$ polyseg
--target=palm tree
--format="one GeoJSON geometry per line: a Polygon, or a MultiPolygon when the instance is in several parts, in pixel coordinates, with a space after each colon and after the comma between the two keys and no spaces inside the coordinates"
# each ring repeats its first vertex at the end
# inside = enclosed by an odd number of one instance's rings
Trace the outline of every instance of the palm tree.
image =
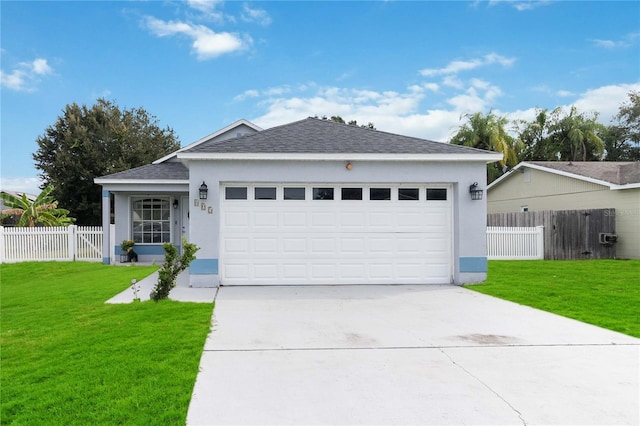
{"type": "Polygon", "coordinates": [[[2,215],[9,216],[20,216],[17,226],[22,227],[33,227],[37,224],[48,226],[64,226],[72,224],[76,219],[67,217],[69,210],[58,208],[58,204],[50,194],[54,188],[50,185],[39,194],[34,201],[29,200],[25,193],[20,197],[7,193],[0,193],[0,197],[4,200],[7,208],[1,211],[2,215]]]}
{"type": "Polygon", "coordinates": [[[511,137],[505,129],[508,123],[507,117],[499,117],[490,112],[485,116],[480,112],[473,114],[466,114],[467,123],[463,124],[451,139],[449,143],[498,152],[503,153],[503,159],[498,164],[494,163],[488,165],[488,181],[490,182],[494,180],[502,174],[506,167],[514,167],[518,162],[517,153],[519,149],[518,145],[520,142],[511,137]]]}
{"type": "Polygon", "coordinates": [[[604,150],[604,143],[597,133],[603,133],[604,126],[596,122],[597,114],[591,117],[583,113],[578,113],[576,107],[572,106],[568,114],[562,117],[563,111],[561,107],[556,108],[552,113],[552,123],[549,127],[552,144],[556,150],[558,159],[562,161],[585,161],[600,160],[604,150]]]}

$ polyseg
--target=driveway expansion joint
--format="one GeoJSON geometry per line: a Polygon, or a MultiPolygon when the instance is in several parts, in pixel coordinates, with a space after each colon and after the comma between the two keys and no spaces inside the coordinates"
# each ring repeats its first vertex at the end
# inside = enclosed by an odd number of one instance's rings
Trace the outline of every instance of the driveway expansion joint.
{"type": "Polygon", "coordinates": [[[439,351],[448,358],[452,364],[460,369],[465,373],[471,377],[478,382],[505,403],[518,417],[524,426],[528,426],[520,411],[516,409],[513,405],[481,379],[473,374],[468,370],[458,363],[446,352],[442,349],[439,351]]]}

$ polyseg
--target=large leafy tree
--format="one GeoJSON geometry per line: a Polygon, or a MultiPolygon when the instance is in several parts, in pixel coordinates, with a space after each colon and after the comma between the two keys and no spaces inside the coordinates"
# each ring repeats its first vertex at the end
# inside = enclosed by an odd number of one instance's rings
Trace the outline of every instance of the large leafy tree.
{"type": "Polygon", "coordinates": [[[18,216],[19,218],[16,225],[22,227],[33,227],[37,225],[50,226],[66,226],[73,223],[75,219],[67,216],[69,211],[58,207],[58,203],[51,195],[54,189],[53,186],[48,186],[32,201],[28,199],[27,195],[17,196],[7,193],[0,193],[0,196],[4,201],[7,208],[3,209],[0,213],[4,216],[18,216]]]}
{"type": "Polygon", "coordinates": [[[460,126],[455,135],[451,138],[450,143],[460,145],[481,149],[501,152],[504,158],[497,163],[491,163],[487,165],[487,170],[488,182],[491,182],[500,176],[505,170],[514,166],[518,163],[519,142],[508,134],[506,128],[509,122],[507,118],[503,116],[497,116],[490,111],[486,116],[479,112],[472,114],[467,114],[463,116],[466,120],[464,124],[460,126]]]}
{"type": "Polygon", "coordinates": [[[606,160],[611,161],[640,161],[640,92],[634,91],[629,93],[629,102],[623,103],[620,107],[618,113],[614,118],[615,124],[608,127],[608,132],[605,140],[606,160]]]}
{"type": "Polygon", "coordinates": [[[179,148],[180,144],[172,129],[160,127],[156,118],[142,108],[122,109],[110,101],[98,99],[95,105],[88,107],[74,103],[67,105],[54,124],[46,128],[45,133],[36,139],[39,148],[33,155],[37,167],[41,172],[44,187],[51,185],[55,188],[52,195],[76,217],[80,225],[95,225],[101,222],[101,200],[100,187],[93,182],[94,178],[147,164],[179,148]]]}

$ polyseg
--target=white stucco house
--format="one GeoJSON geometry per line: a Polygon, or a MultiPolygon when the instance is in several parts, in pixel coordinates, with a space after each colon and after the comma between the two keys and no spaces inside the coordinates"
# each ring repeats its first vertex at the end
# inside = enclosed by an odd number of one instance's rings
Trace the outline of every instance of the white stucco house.
{"type": "MultiPolygon", "coordinates": [[[[95,179],[103,187],[103,226],[109,228],[111,194],[114,198],[115,242],[118,255],[120,241],[133,238],[140,261],[163,261],[162,243],[168,241],[180,246],[181,236],[200,247],[189,269],[191,286],[286,284],[461,284],[484,281],[487,270],[486,245],[486,203],[484,199],[472,199],[471,189],[484,189],[486,185],[486,164],[501,159],[501,154],[358,127],[315,118],[302,120],[264,130],[245,120],[240,120],[148,165],[95,179]]],[[[105,254],[112,244],[105,233],[105,254]]],[[[119,261],[105,256],[104,263],[119,261]]]]}

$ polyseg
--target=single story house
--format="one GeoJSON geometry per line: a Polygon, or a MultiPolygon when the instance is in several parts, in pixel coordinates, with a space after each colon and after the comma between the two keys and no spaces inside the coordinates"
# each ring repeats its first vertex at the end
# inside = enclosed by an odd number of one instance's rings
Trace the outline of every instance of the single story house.
{"type": "MultiPolygon", "coordinates": [[[[481,192],[486,185],[486,164],[503,158],[497,153],[400,135],[314,118],[302,120],[264,130],[245,120],[240,120],[149,165],[94,179],[103,189],[103,226],[109,229],[111,193],[114,199],[115,243],[133,238],[140,261],[163,261],[163,241],[180,245],[182,235],[200,248],[189,269],[191,286],[278,284],[389,284],[468,283],[484,281],[487,270],[486,243],[486,204],[481,192]]],[[[109,237],[105,231],[105,248],[109,247],[109,237]]],[[[106,256],[104,263],[114,262],[106,256]]]]}
{"type": "MultiPolygon", "coordinates": [[[[27,198],[31,203],[36,200],[37,196],[32,194],[27,193],[8,190],[2,189],[0,193],[4,194],[8,194],[21,199],[24,194],[27,198]]],[[[3,218],[0,225],[10,227],[15,226],[16,222],[17,224],[21,216],[15,215],[10,215],[3,218]]],[[[5,209],[9,209],[4,199],[0,198],[0,212],[4,211],[5,209]]]]}
{"type": "Polygon", "coordinates": [[[509,172],[490,184],[487,189],[488,213],[498,213],[528,211],[597,209],[611,209],[610,214],[615,215],[617,240],[617,257],[640,259],[640,162],[541,162],[521,162],[509,172]]]}

